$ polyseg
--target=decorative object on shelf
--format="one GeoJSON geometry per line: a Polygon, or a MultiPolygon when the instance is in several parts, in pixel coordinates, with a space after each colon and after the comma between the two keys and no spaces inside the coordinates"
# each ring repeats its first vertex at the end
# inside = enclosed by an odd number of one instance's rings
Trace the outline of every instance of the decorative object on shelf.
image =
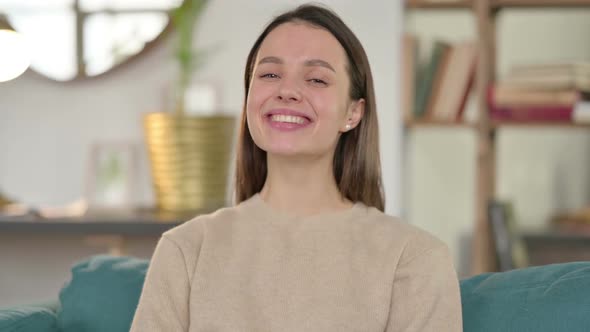
{"type": "Polygon", "coordinates": [[[63,205],[57,206],[55,205],[51,206],[47,205],[35,206],[16,201],[7,197],[0,193],[0,221],[6,221],[29,220],[33,219],[37,220],[55,218],[63,218],[82,217],[87,211],[87,204],[84,198],[77,199],[76,201],[63,205]]]}
{"type": "Polygon", "coordinates": [[[134,202],[134,196],[137,191],[138,156],[136,144],[123,142],[101,142],[92,145],[89,156],[89,164],[86,185],[86,198],[89,209],[112,210],[123,210],[133,208],[134,202]]]}
{"type": "Polygon", "coordinates": [[[578,101],[575,105],[572,114],[572,122],[579,124],[590,124],[590,92],[584,99],[578,101]]]}
{"type": "Polygon", "coordinates": [[[10,199],[9,198],[5,196],[0,192],[0,210],[4,209],[4,207],[8,206],[15,203],[15,202],[10,199]]]}
{"type": "Polygon", "coordinates": [[[232,142],[232,133],[234,129],[234,121],[232,117],[226,116],[200,116],[178,115],[166,113],[151,113],[146,116],[144,122],[151,161],[153,182],[158,208],[165,210],[181,212],[191,210],[201,210],[224,205],[226,198],[226,190],[232,142]]]}
{"type": "Polygon", "coordinates": [[[195,25],[207,2],[206,0],[187,0],[173,13],[173,22],[177,35],[175,54],[179,76],[172,94],[174,102],[172,108],[164,112],[149,113],[144,118],[144,126],[151,165],[151,171],[157,206],[160,210],[179,213],[190,211],[202,211],[220,207],[226,204],[226,197],[235,119],[231,116],[219,114],[217,102],[219,91],[209,82],[196,83],[193,79],[195,71],[203,64],[204,54],[193,49],[195,25]]]}
{"type": "Polygon", "coordinates": [[[524,268],[528,266],[529,258],[523,241],[517,226],[512,202],[506,201],[492,200],[488,206],[488,217],[493,238],[494,245],[496,252],[496,257],[498,261],[498,266],[500,271],[506,271],[519,268],[524,268]]]}

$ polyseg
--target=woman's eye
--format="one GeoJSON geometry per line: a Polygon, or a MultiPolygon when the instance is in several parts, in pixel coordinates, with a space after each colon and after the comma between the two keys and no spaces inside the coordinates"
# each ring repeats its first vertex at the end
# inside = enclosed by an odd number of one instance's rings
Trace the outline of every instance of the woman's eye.
{"type": "Polygon", "coordinates": [[[321,79],[313,78],[314,79],[310,79],[309,81],[315,84],[326,85],[327,85],[327,81],[326,83],[325,81],[321,79]]]}
{"type": "Polygon", "coordinates": [[[273,73],[266,73],[268,74],[264,74],[260,75],[260,78],[270,78],[275,79],[273,78],[278,78],[278,75],[273,73]]]}

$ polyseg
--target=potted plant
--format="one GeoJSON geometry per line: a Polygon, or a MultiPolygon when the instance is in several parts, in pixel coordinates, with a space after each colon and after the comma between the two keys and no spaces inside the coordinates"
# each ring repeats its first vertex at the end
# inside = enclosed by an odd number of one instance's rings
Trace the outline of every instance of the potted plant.
{"type": "Polygon", "coordinates": [[[208,0],[186,0],[172,14],[173,23],[177,36],[174,53],[179,72],[174,95],[174,105],[172,110],[147,114],[144,118],[144,126],[151,167],[151,171],[157,207],[161,210],[178,213],[217,208],[224,205],[226,201],[226,190],[234,128],[234,117],[225,115],[199,115],[187,109],[186,96],[197,68],[202,64],[204,54],[194,50],[194,33],[196,23],[208,0]]]}

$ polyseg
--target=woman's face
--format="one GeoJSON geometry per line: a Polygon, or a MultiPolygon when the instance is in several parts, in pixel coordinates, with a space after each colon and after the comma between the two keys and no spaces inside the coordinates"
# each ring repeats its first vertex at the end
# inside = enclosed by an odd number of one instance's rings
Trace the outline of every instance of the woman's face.
{"type": "Polygon", "coordinates": [[[254,65],[246,107],[248,127],[256,145],[270,154],[293,156],[297,155],[316,157],[333,153],[341,133],[347,130],[347,124],[352,124],[351,129],[361,119],[354,114],[365,104],[351,101],[349,97],[349,79],[347,71],[347,59],[344,49],[333,35],[326,30],[303,23],[286,23],[279,26],[269,33],[261,45],[254,65]]]}

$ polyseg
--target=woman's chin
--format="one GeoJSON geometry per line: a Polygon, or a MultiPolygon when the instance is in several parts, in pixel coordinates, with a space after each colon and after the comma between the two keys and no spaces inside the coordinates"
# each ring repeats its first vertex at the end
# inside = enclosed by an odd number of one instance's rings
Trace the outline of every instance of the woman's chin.
{"type": "Polygon", "coordinates": [[[268,155],[270,155],[278,157],[294,157],[305,154],[299,149],[292,147],[274,147],[266,150],[268,155]]]}

